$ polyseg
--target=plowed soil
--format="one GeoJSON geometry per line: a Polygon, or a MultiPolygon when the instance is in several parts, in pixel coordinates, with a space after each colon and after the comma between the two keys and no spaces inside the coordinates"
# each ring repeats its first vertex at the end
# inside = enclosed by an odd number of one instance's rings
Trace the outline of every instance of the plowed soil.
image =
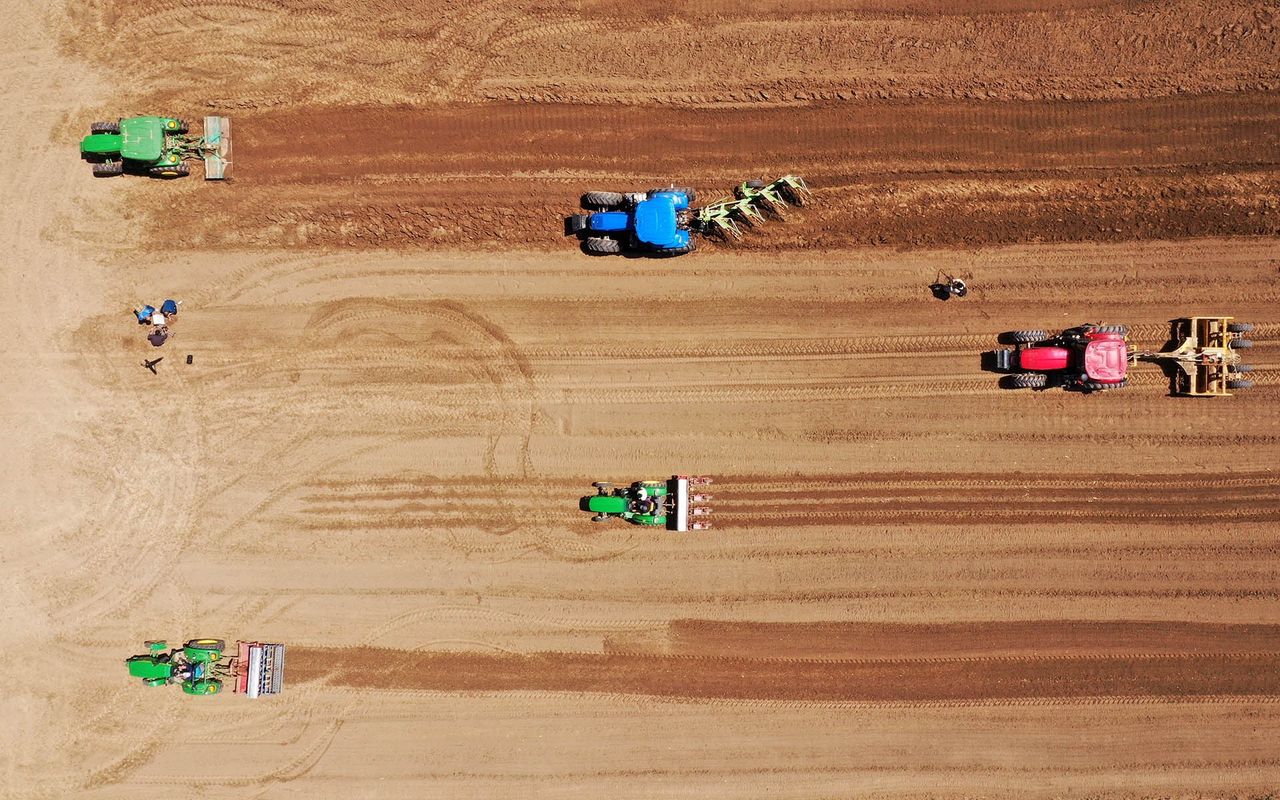
{"type": "Polygon", "coordinates": [[[662,3],[88,0],[41,9],[6,0],[0,140],[7,142],[3,376],[0,586],[0,797],[405,798],[1262,797],[1280,784],[1280,102],[1280,9],[1262,3],[894,0],[662,3]],[[1140,350],[1167,347],[1172,318],[1219,313],[1254,322],[1253,389],[1206,401],[1169,397],[1169,376],[1145,363],[1117,393],[1009,392],[984,365],[1000,331],[1123,322],[1140,350]],[[583,191],[690,185],[708,202],[748,177],[803,174],[814,203],[678,260],[590,259],[560,233],[583,191]],[[236,139],[231,181],[93,180],[74,150],[89,121],[147,112],[231,115],[236,139]],[[120,662],[150,639],[198,636],[285,641],[289,651],[282,696],[195,698],[129,681],[120,662]],[[678,473],[714,475],[714,529],[683,535],[591,520],[576,507],[595,479],[620,483],[678,473]],[[185,300],[168,344],[152,349],[128,310],[169,296],[185,300]],[[969,297],[939,302],[925,288],[943,272],[969,280],[969,297]]]}

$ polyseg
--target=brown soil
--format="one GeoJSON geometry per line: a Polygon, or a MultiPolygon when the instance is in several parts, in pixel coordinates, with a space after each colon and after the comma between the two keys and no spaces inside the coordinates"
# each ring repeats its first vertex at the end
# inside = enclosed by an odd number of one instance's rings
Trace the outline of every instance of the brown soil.
{"type": "Polygon", "coordinates": [[[1280,414],[1280,247],[1280,9],[1252,1],[798,0],[734,3],[365,0],[86,0],[40,8],[7,0],[0,141],[14,143],[4,172],[6,356],[0,360],[0,508],[6,509],[0,604],[9,659],[0,659],[0,797],[122,799],[195,790],[203,797],[1015,798],[1261,797],[1279,784],[1280,414]],[[1140,348],[1162,346],[1172,317],[1209,312],[1255,321],[1255,389],[1204,403],[1168,397],[1167,377],[1143,364],[1126,390],[1099,395],[1003,391],[980,359],[1001,330],[1125,322],[1140,348]],[[790,172],[809,178],[816,202],[782,221],[675,261],[586,258],[559,231],[582,191],[690,184],[708,199],[746,178],[790,172]],[[229,113],[237,136],[232,182],[93,180],[73,150],[89,121],[142,112],[229,113]],[[120,660],[158,636],[252,637],[289,644],[286,690],[280,698],[193,698],[126,680],[120,660]],[[593,481],[662,477],[676,471],[715,475],[715,529],[685,536],[590,520],[576,506],[593,481]],[[170,296],[186,301],[164,349],[150,348],[128,310],[170,296]],[[965,300],[934,301],[924,288],[942,272],[965,276],[974,289],[965,300]]]}

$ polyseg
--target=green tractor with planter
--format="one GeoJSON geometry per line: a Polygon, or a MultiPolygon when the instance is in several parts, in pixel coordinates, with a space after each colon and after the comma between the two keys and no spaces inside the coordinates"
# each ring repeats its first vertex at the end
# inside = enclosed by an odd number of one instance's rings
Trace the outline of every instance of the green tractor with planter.
{"type": "Polygon", "coordinates": [[[674,531],[702,530],[712,528],[711,522],[706,518],[713,510],[704,504],[712,499],[711,495],[699,492],[699,488],[713,482],[710,477],[677,475],[665,481],[637,481],[626,487],[615,488],[609,482],[596,482],[592,484],[598,494],[580,498],[580,510],[592,512],[592,522],[603,522],[611,518],[621,519],[632,524],[649,527],[662,527],[674,531]]]}
{"type": "Polygon", "coordinates": [[[209,180],[224,179],[230,162],[231,146],[231,127],[228,117],[205,116],[205,136],[193,136],[186,121],[178,118],[155,116],[136,116],[115,121],[91,123],[89,134],[80,141],[81,156],[91,163],[93,175],[99,177],[112,177],[126,172],[160,178],[175,178],[189,174],[189,160],[202,159],[205,165],[205,178],[209,180]]]}
{"type": "Polygon", "coordinates": [[[132,656],[125,660],[130,676],[141,679],[145,686],[163,686],[178,683],[186,695],[209,695],[221,693],[225,681],[230,681],[234,692],[245,694],[251,698],[280,693],[283,685],[284,644],[238,641],[236,655],[224,655],[226,641],[219,639],[192,639],[179,648],[169,649],[165,641],[147,641],[148,654],[132,656]]]}

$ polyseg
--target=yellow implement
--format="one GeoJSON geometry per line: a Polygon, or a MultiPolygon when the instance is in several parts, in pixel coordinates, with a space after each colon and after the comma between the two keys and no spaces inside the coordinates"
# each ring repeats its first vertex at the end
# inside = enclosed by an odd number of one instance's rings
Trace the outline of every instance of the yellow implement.
{"type": "Polygon", "coordinates": [[[1231,396],[1231,390],[1252,388],[1253,382],[1242,376],[1253,368],[1241,363],[1239,351],[1252,346],[1252,342],[1242,336],[1253,329],[1252,324],[1234,322],[1232,317],[1193,317],[1173,321],[1173,340],[1179,344],[1170,351],[1137,353],[1133,358],[1140,361],[1162,362],[1171,361],[1175,367],[1173,378],[1173,394],[1183,396],[1231,396]]]}

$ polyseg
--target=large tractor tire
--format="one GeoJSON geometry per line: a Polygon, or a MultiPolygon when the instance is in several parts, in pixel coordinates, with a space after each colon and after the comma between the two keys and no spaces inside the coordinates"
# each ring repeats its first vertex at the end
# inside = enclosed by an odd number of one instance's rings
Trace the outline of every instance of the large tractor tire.
{"type": "Polygon", "coordinates": [[[123,174],[124,166],[122,162],[117,161],[115,162],[109,162],[95,163],[91,165],[92,173],[95,177],[108,177],[117,176],[123,174]]]}
{"type": "Polygon", "coordinates": [[[1117,383],[1108,383],[1092,381],[1084,381],[1083,386],[1087,391],[1094,392],[1125,388],[1127,385],[1127,378],[1117,383]]]}
{"type": "Polygon", "coordinates": [[[1255,368],[1254,365],[1248,364],[1236,364],[1228,366],[1228,372],[1233,373],[1249,373],[1253,372],[1255,368]]]}
{"type": "Polygon", "coordinates": [[[1227,330],[1234,333],[1248,333],[1254,331],[1254,325],[1246,322],[1232,322],[1227,325],[1227,330]]]}
{"type": "Polygon", "coordinates": [[[175,178],[189,175],[190,169],[189,165],[183,162],[177,164],[156,166],[152,167],[148,170],[148,174],[153,177],[164,178],[175,178]]]}
{"type": "Polygon", "coordinates": [[[621,244],[618,240],[607,237],[588,237],[584,243],[584,248],[588,253],[601,255],[606,254],[615,254],[620,253],[622,249],[621,244]]]}
{"type": "Polygon", "coordinates": [[[647,194],[651,197],[656,194],[662,192],[674,192],[684,194],[687,198],[689,204],[694,204],[696,197],[695,189],[688,187],[659,187],[650,190],[647,194]]]}
{"type": "Polygon", "coordinates": [[[1248,349],[1253,347],[1253,341],[1246,339],[1236,339],[1232,339],[1228,346],[1233,349],[1248,349]]]}
{"type": "Polygon", "coordinates": [[[1117,334],[1123,336],[1127,336],[1128,331],[1126,326],[1122,325],[1100,325],[1093,327],[1093,331],[1102,334],[1117,334]]]}
{"type": "Polygon", "coordinates": [[[1013,376],[1009,384],[1011,388],[1018,389],[1033,389],[1044,388],[1048,382],[1048,375],[1041,373],[1021,373],[1013,376]]]}
{"type": "Polygon", "coordinates": [[[1030,344],[1040,342],[1049,338],[1047,333],[1042,330],[1021,330],[1019,331],[1012,331],[1004,333],[999,337],[1002,342],[1014,344],[1030,344]]]}
{"type": "Polygon", "coordinates": [[[693,252],[697,248],[692,239],[689,244],[680,248],[673,248],[657,251],[655,254],[661,257],[675,257],[693,252]]]}
{"type": "Polygon", "coordinates": [[[98,121],[91,123],[90,129],[93,134],[106,133],[119,134],[119,122],[98,121]]]}
{"type": "Polygon", "coordinates": [[[188,123],[182,119],[175,119],[178,127],[171,129],[169,129],[168,132],[181,135],[189,132],[190,128],[188,123]]]}
{"type": "Polygon", "coordinates": [[[581,204],[583,208],[591,209],[612,210],[625,206],[626,198],[624,194],[616,192],[593,191],[582,195],[581,204]]]}
{"type": "Polygon", "coordinates": [[[1242,389],[1249,389],[1254,387],[1254,381],[1247,379],[1233,379],[1227,381],[1227,388],[1235,390],[1242,389]]]}
{"type": "Polygon", "coordinates": [[[222,652],[226,649],[226,644],[225,640],[219,639],[194,639],[184,643],[184,648],[198,649],[202,650],[222,652]]]}

